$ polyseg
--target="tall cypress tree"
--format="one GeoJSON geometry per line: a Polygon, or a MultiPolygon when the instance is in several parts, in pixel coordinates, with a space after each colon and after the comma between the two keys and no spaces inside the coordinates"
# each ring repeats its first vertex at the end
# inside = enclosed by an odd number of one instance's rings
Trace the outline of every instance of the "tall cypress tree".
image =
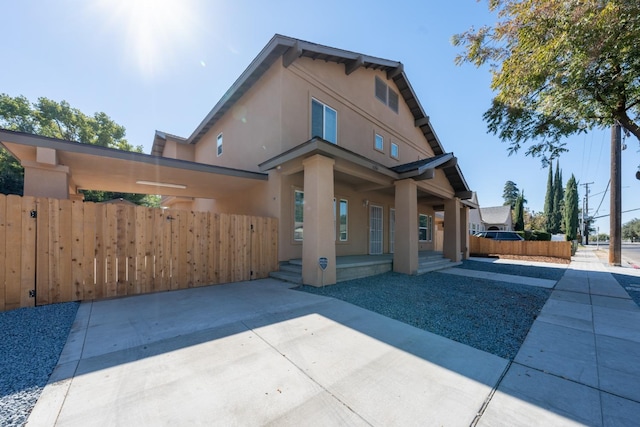
{"type": "Polygon", "coordinates": [[[566,240],[570,241],[577,239],[578,221],[578,215],[579,211],[578,204],[578,196],[577,183],[573,174],[572,174],[567,184],[564,201],[564,227],[566,235],[566,240]]]}
{"type": "Polygon", "coordinates": [[[551,161],[549,164],[549,170],[545,200],[544,208],[545,226],[545,231],[551,233],[552,231],[551,224],[552,226],[552,217],[554,197],[553,186],[553,169],[551,161]]]}
{"type": "Polygon", "coordinates": [[[515,223],[514,227],[515,231],[524,231],[524,194],[522,191],[517,198],[515,204],[515,223]]]}
{"type": "Polygon", "coordinates": [[[560,233],[563,225],[562,222],[563,217],[562,212],[562,207],[563,203],[564,195],[561,172],[559,166],[559,162],[557,162],[556,167],[555,176],[553,184],[553,194],[552,229],[552,233],[560,233]]]}

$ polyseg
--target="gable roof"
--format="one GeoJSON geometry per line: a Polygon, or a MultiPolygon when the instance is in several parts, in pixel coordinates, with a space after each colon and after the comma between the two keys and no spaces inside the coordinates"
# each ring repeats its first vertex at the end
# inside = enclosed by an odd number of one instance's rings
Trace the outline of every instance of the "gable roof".
{"type": "Polygon", "coordinates": [[[491,224],[507,224],[511,223],[510,219],[511,215],[511,209],[509,205],[505,205],[503,206],[490,207],[484,208],[480,208],[481,216],[484,223],[491,224]]]}
{"type": "Polygon", "coordinates": [[[344,64],[347,76],[360,67],[369,69],[385,71],[388,78],[393,80],[414,118],[415,125],[419,127],[436,156],[445,152],[405,73],[401,62],[384,59],[318,44],[298,39],[276,34],[234,83],[187,139],[188,143],[196,144],[202,137],[262,76],[271,66],[274,62],[282,58],[283,64],[286,68],[299,57],[307,57],[340,64],[344,64]]]}

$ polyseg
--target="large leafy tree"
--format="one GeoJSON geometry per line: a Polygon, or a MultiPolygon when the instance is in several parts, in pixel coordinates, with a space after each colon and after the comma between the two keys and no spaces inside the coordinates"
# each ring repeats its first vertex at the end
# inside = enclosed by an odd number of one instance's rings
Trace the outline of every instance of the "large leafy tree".
{"type": "Polygon", "coordinates": [[[491,106],[484,116],[490,131],[509,144],[509,152],[514,153],[526,144],[526,155],[541,156],[544,164],[566,150],[564,137],[596,128],[605,128],[617,123],[640,139],[640,21],[640,2],[625,0],[488,0],[489,9],[497,13],[498,21],[494,26],[485,26],[453,36],[453,43],[464,50],[456,59],[457,64],[469,62],[477,66],[491,65],[492,87],[496,94],[491,106]]]}
{"type": "Polygon", "coordinates": [[[640,238],[640,219],[634,219],[622,225],[622,238],[627,239],[633,241],[638,241],[640,238]]]}
{"type": "Polygon", "coordinates": [[[564,214],[563,219],[566,236],[566,240],[571,241],[577,239],[579,207],[577,183],[573,173],[567,183],[567,185],[564,200],[564,214]]]}
{"type": "MultiPolygon", "coordinates": [[[[0,127],[10,130],[17,131],[124,150],[142,152],[142,146],[133,147],[125,138],[126,132],[124,127],[116,123],[105,113],[99,112],[90,117],[77,109],[71,107],[67,101],[57,102],[44,97],[38,98],[37,102],[32,103],[24,96],[12,97],[6,94],[0,94],[0,127]]],[[[24,177],[22,168],[19,162],[4,149],[0,149],[0,193],[11,194],[22,194],[24,177]]],[[[100,191],[85,191],[85,200],[92,201],[102,201],[121,198],[140,204],[153,206],[158,204],[157,197],[140,194],[116,193],[100,191]]]]}
{"type": "Polygon", "coordinates": [[[514,209],[516,201],[520,193],[517,184],[510,180],[505,183],[504,187],[503,192],[504,205],[509,205],[513,209],[514,209]]]}

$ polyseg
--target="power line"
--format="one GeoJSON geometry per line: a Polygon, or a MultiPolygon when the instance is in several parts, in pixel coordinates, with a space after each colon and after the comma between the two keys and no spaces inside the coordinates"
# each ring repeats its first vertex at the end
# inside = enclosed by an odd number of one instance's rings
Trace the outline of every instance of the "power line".
{"type": "Polygon", "coordinates": [[[595,215],[597,215],[601,206],[603,202],[609,187],[611,181],[609,180],[605,190],[603,193],[603,195],[600,203],[594,214],[595,215]]]}

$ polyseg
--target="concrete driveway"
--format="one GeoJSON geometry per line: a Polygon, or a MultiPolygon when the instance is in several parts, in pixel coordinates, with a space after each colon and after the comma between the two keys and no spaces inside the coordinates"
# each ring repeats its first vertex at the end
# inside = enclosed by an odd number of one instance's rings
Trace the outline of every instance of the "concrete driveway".
{"type": "MultiPolygon", "coordinates": [[[[272,279],[82,303],[59,363],[29,418],[28,426],[266,425],[493,426],[637,426],[640,415],[640,310],[609,272],[639,277],[638,270],[605,267],[590,248],[579,250],[532,326],[518,354],[512,362],[335,299],[292,290],[284,283],[272,279]]],[[[548,287],[537,280],[527,284],[548,287]]]]}
{"type": "Polygon", "coordinates": [[[219,286],[83,303],[58,366],[29,419],[28,426],[168,425],[470,425],[508,365],[508,361],[338,300],[291,290],[282,282],[268,279],[219,286]]]}

